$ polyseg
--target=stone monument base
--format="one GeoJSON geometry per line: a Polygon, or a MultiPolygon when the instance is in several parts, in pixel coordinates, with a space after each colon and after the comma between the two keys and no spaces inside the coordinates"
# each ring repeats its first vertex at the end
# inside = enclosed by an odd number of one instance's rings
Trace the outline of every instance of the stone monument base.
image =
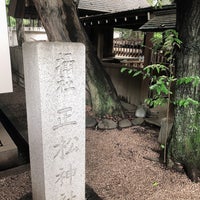
{"type": "Polygon", "coordinates": [[[18,151],[17,147],[10,137],[9,135],[1,123],[0,121],[0,170],[6,169],[12,167],[16,165],[18,160],[18,151]]]}

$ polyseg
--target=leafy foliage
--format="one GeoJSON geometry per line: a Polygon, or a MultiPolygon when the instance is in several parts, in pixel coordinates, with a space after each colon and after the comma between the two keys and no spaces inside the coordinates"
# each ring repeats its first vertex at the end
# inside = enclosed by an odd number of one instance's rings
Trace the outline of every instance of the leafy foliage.
{"type": "MultiPolygon", "coordinates": [[[[11,27],[16,27],[16,19],[15,18],[11,16],[7,16],[8,20],[8,25],[11,27]]],[[[31,22],[31,20],[29,19],[23,19],[23,25],[26,26],[30,26],[31,22]]],[[[6,0],[6,5],[8,6],[10,4],[10,0],[6,0]]]]}
{"type": "Polygon", "coordinates": [[[176,101],[175,104],[181,107],[186,107],[192,105],[198,106],[199,104],[199,102],[189,97],[188,98],[182,99],[176,101]]]}
{"type": "Polygon", "coordinates": [[[161,49],[163,45],[162,42],[163,44],[163,36],[161,32],[156,32],[155,34],[154,32],[153,38],[152,36],[151,41],[154,45],[153,44],[153,49],[155,52],[161,50],[161,49]]]}
{"type": "MultiPolygon", "coordinates": [[[[168,64],[167,66],[162,64],[155,64],[149,65],[140,70],[133,69],[129,69],[125,67],[121,68],[121,73],[126,71],[133,77],[137,76],[142,74],[144,79],[148,78],[150,81],[150,87],[149,87],[152,92],[153,96],[145,100],[145,103],[151,107],[156,107],[154,106],[162,105],[168,102],[171,103],[169,98],[172,93],[171,88],[172,83],[179,85],[184,84],[188,84],[190,83],[193,87],[197,87],[200,83],[200,76],[195,76],[185,77],[177,79],[174,75],[173,70],[174,72],[174,59],[175,49],[180,47],[182,43],[178,37],[178,33],[174,30],[171,29],[164,32],[162,40],[162,46],[161,43],[161,38],[157,37],[158,38],[153,40],[156,46],[161,46],[160,48],[164,53],[167,58],[168,64]]],[[[189,97],[188,98],[177,100],[174,104],[185,107],[191,105],[198,105],[199,102],[189,97]]],[[[157,48],[152,50],[157,50],[157,48]]]]}
{"type": "Polygon", "coordinates": [[[200,83],[200,77],[198,76],[189,76],[191,77],[187,77],[179,78],[177,81],[177,85],[186,84],[192,83],[193,88],[194,87],[197,87],[200,83]]]}
{"type": "Polygon", "coordinates": [[[11,0],[6,0],[6,5],[9,5],[10,1],[11,0]]]}
{"type": "Polygon", "coordinates": [[[124,67],[122,67],[120,71],[121,71],[121,73],[125,72],[125,71],[129,72],[127,73],[133,76],[131,77],[135,77],[141,74],[143,74],[143,72],[141,70],[131,69],[124,67]]]}

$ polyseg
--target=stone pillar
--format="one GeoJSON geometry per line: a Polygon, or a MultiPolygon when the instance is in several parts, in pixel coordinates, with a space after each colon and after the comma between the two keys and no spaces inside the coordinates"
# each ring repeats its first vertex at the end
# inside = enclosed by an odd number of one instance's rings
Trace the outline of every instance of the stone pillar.
{"type": "Polygon", "coordinates": [[[83,44],[77,43],[45,42],[31,43],[24,43],[23,48],[26,100],[28,125],[28,132],[30,151],[32,189],[33,200],[60,200],[64,199],[77,200],[85,200],[85,48],[83,44]]]}

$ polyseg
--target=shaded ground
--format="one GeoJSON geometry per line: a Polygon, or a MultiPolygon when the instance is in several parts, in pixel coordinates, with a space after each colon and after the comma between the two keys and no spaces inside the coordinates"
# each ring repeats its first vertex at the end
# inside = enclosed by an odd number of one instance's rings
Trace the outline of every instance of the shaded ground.
{"type": "MultiPolygon", "coordinates": [[[[157,142],[157,136],[158,132],[148,127],[143,127],[135,126],[121,131],[117,130],[105,131],[87,130],[86,147],[86,157],[87,155],[86,170],[87,196],[89,200],[96,200],[100,198],[106,200],[196,200],[200,199],[200,184],[192,183],[185,174],[166,170],[164,166],[158,162],[159,155],[156,151],[160,148],[157,142]],[[98,196],[94,194],[94,190],[98,195],[98,196]]],[[[31,199],[31,184],[29,166],[24,168],[8,172],[0,172],[0,200],[14,200],[18,199],[23,200],[27,200],[31,199]]]]}

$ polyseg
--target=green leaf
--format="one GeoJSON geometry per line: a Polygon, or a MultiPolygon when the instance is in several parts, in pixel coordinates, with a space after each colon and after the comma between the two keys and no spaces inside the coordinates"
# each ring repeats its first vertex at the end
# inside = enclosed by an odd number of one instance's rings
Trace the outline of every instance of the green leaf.
{"type": "Polygon", "coordinates": [[[131,69],[130,69],[128,70],[128,74],[130,74],[134,71],[131,69]]]}
{"type": "Polygon", "coordinates": [[[197,87],[200,83],[200,77],[198,76],[192,76],[188,77],[183,77],[178,79],[177,81],[177,85],[186,84],[192,83],[193,87],[197,87]]]}
{"type": "Polygon", "coordinates": [[[162,92],[167,95],[169,92],[169,91],[164,84],[162,84],[161,89],[162,92]]]}
{"type": "Polygon", "coordinates": [[[193,87],[197,87],[200,83],[200,77],[199,76],[195,76],[193,82],[193,87]]]}
{"type": "Polygon", "coordinates": [[[122,73],[126,71],[127,69],[128,68],[124,67],[122,68],[121,68],[120,72],[122,73]]]}
{"type": "Polygon", "coordinates": [[[154,182],[153,185],[154,187],[155,185],[155,187],[159,185],[159,183],[158,182],[154,182]]]}
{"type": "Polygon", "coordinates": [[[198,106],[199,104],[199,102],[198,101],[193,99],[189,97],[188,98],[182,99],[176,101],[175,104],[181,107],[186,107],[190,105],[198,106]]]}
{"type": "Polygon", "coordinates": [[[137,71],[131,76],[134,77],[135,77],[143,73],[141,72],[143,71],[137,71]]]}
{"type": "Polygon", "coordinates": [[[165,145],[162,144],[159,146],[163,149],[165,149],[165,145]]]}

